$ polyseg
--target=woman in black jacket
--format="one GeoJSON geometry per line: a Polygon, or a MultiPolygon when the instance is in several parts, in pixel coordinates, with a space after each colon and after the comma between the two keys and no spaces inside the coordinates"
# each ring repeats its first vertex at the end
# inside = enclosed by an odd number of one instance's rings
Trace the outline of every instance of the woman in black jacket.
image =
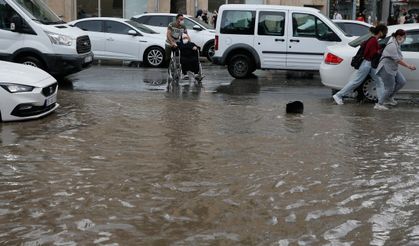
{"type": "Polygon", "coordinates": [[[178,46],[181,55],[180,60],[182,68],[182,73],[184,77],[182,78],[187,79],[189,79],[187,72],[189,71],[195,74],[195,78],[198,79],[200,67],[199,66],[199,47],[194,43],[190,41],[188,36],[183,34],[182,38],[182,42],[179,43],[178,46]]]}

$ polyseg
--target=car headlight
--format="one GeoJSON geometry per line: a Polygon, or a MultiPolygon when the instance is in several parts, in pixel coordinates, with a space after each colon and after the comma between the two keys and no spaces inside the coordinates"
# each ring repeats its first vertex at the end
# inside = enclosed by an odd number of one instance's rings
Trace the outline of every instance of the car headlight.
{"type": "Polygon", "coordinates": [[[11,93],[28,92],[32,91],[35,88],[32,86],[22,85],[18,84],[4,83],[0,83],[0,87],[1,87],[7,91],[11,93]]]}
{"type": "Polygon", "coordinates": [[[73,38],[69,36],[59,34],[51,32],[45,31],[45,32],[48,36],[52,44],[58,45],[71,46],[73,42],[73,38]]]}

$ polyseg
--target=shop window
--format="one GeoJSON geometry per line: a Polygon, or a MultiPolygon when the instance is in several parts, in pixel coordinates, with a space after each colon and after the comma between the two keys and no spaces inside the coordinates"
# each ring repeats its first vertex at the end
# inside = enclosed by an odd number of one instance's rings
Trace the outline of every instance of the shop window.
{"type": "Polygon", "coordinates": [[[104,17],[123,17],[123,0],[100,0],[101,2],[101,16],[104,17]]]}
{"type": "Polygon", "coordinates": [[[78,0],[77,3],[77,19],[79,19],[91,17],[97,17],[99,13],[98,12],[98,0],[78,0]]]}
{"type": "Polygon", "coordinates": [[[134,16],[147,12],[147,8],[148,0],[125,0],[125,18],[129,18],[128,19],[134,16]]]}
{"type": "Polygon", "coordinates": [[[227,2],[224,0],[211,0],[209,1],[208,2],[208,10],[212,12],[215,10],[218,11],[219,7],[227,2]]]}

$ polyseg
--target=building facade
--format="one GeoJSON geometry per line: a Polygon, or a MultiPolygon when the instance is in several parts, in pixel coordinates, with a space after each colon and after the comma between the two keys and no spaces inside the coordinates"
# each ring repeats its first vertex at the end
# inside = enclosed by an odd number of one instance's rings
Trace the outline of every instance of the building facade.
{"type": "Polygon", "coordinates": [[[235,3],[240,4],[276,4],[281,5],[304,6],[314,7],[320,9],[325,15],[328,10],[328,0],[59,0],[44,0],[57,14],[67,21],[73,20],[86,17],[102,16],[105,17],[120,17],[129,18],[135,15],[147,12],[160,12],[185,13],[190,15],[194,15],[198,9],[208,10],[210,13],[217,9],[223,4],[231,4],[235,3]]]}
{"type": "Polygon", "coordinates": [[[230,4],[234,3],[241,4],[269,4],[299,6],[313,7],[318,9],[331,18],[336,10],[346,19],[355,19],[358,13],[362,13],[366,20],[370,20],[372,23],[381,22],[386,23],[389,16],[397,16],[401,9],[419,8],[419,0],[59,0],[44,0],[57,14],[67,21],[73,20],[86,17],[100,16],[107,17],[120,17],[129,18],[135,15],[147,12],[160,12],[185,13],[193,16],[199,8],[211,12],[218,9],[223,4],[230,4]]]}

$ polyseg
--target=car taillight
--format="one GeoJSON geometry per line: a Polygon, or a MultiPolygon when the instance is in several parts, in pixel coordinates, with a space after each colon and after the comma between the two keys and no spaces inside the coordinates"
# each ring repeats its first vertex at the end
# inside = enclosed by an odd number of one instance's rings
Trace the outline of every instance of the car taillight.
{"type": "Polygon", "coordinates": [[[343,59],[331,53],[327,53],[327,54],[324,61],[326,64],[335,65],[336,65],[340,64],[343,60],[343,59]]]}
{"type": "Polygon", "coordinates": [[[215,37],[215,50],[218,50],[219,44],[219,38],[217,34],[215,37]]]}

